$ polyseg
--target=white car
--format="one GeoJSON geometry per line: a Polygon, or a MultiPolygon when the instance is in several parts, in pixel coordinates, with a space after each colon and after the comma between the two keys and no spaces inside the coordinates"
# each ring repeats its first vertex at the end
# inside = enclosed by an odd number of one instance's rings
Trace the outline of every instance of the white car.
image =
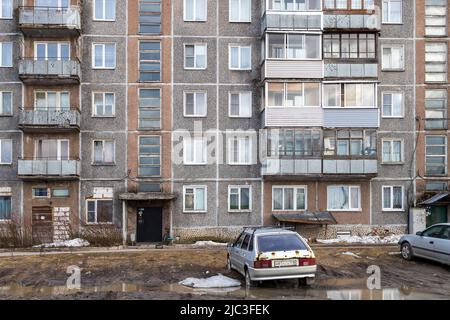
{"type": "Polygon", "coordinates": [[[434,225],[421,232],[417,232],[417,235],[404,235],[399,241],[400,248],[402,257],[407,260],[411,260],[415,257],[419,257],[428,259],[450,265],[450,223],[443,223],[434,225]]]}
{"type": "Polygon", "coordinates": [[[228,249],[227,266],[229,270],[233,269],[245,276],[246,286],[255,286],[257,281],[284,279],[300,279],[300,282],[309,285],[314,282],[317,267],[314,253],[305,240],[297,233],[286,229],[271,227],[257,227],[255,228],[245,228],[234,243],[228,245],[228,249]]]}

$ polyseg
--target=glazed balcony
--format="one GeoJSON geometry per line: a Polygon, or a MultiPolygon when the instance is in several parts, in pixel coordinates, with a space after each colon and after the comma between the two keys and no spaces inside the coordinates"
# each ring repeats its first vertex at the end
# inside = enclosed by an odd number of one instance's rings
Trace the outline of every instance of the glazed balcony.
{"type": "Polygon", "coordinates": [[[300,74],[310,79],[320,79],[324,77],[324,66],[322,60],[305,60],[273,59],[266,59],[263,64],[261,69],[262,73],[262,79],[271,78],[289,79],[294,78],[298,78],[300,74]]]}
{"type": "Polygon", "coordinates": [[[37,37],[50,37],[73,36],[80,36],[81,27],[80,8],[77,6],[72,6],[68,8],[46,7],[19,7],[19,28],[26,36],[37,37]]]}
{"type": "Polygon", "coordinates": [[[323,29],[328,31],[337,30],[346,30],[350,31],[359,30],[380,30],[381,28],[380,20],[379,15],[375,13],[370,14],[368,13],[364,14],[354,13],[350,13],[326,12],[323,16],[323,29]]]}
{"type": "Polygon", "coordinates": [[[51,85],[80,84],[81,70],[80,62],[78,59],[68,60],[59,60],[55,59],[51,60],[37,60],[33,58],[24,58],[19,61],[19,77],[25,84],[51,85]]]}
{"type": "Polygon", "coordinates": [[[288,31],[303,30],[318,31],[322,30],[323,16],[321,12],[311,11],[313,12],[307,12],[303,11],[297,12],[286,12],[270,11],[266,11],[261,19],[261,32],[263,33],[271,30],[275,31],[282,30],[288,31]]]}
{"type": "Polygon", "coordinates": [[[337,62],[335,59],[325,60],[324,67],[324,77],[327,78],[337,79],[340,78],[356,78],[360,79],[371,78],[378,78],[378,62],[370,62],[366,61],[362,62],[337,62]]]}
{"type": "Polygon", "coordinates": [[[75,108],[58,110],[59,109],[45,109],[21,110],[19,118],[19,128],[25,132],[38,132],[36,133],[46,132],[50,133],[55,132],[59,132],[80,131],[80,123],[81,115],[79,110],[75,108]]]}
{"type": "Polygon", "coordinates": [[[81,166],[79,159],[69,159],[65,160],[51,159],[18,159],[18,178],[25,180],[78,180],[80,176],[81,166]]]}

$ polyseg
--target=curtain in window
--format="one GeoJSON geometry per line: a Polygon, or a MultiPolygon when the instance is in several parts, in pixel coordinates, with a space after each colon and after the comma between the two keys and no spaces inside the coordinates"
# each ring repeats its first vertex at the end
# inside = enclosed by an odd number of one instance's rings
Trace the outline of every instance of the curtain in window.
{"type": "Polygon", "coordinates": [[[195,198],[196,202],[196,210],[205,210],[205,189],[203,188],[197,188],[196,190],[196,194],[195,198]]]}
{"type": "Polygon", "coordinates": [[[348,187],[342,186],[336,186],[334,187],[329,187],[328,190],[328,207],[331,209],[338,209],[336,210],[348,209],[349,207],[348,198],[349,200],[348,187]]]}

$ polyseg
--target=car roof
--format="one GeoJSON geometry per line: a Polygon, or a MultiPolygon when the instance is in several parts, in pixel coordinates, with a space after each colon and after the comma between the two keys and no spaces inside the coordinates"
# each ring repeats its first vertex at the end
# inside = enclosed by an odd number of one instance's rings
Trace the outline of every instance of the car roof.
{"type": "Polygon", "coordinates": [[[450,223],[439,223],[435,224],[429,227],[442,225],[446,226],[450,226],[450,223]]]}
{"type": "Polygon", "coordinates": [[[296,232],[282,228],[270,227],[264,227],[260,228],[247,228],[244,230],[248,233],[252,233],[256,235],[269,234],[278,234],[282,233],[289,234],[297,234],[296,232]]]}

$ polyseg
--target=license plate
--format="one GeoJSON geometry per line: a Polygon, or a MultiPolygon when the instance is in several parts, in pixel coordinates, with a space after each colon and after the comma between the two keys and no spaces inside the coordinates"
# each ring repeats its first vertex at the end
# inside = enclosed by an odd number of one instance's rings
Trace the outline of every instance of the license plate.
{"type": "Polygon", "coordinates": [[[274,260],[273,262],[273,266],[276,267],[283,267],[298,266],[298,260],[296,259],[287,259],[285,260],[274,260]]]}

